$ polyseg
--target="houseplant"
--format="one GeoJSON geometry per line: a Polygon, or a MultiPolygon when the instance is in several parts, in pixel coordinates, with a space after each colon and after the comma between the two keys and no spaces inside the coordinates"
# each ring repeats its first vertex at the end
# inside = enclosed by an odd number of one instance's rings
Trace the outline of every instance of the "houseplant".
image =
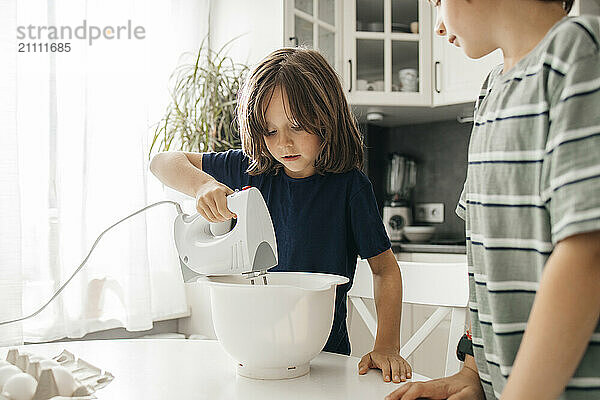
{"type": "Polygon", "coordinates": [[[194,56],[195,63],[185,63],[177,67],[171,75],[171,102],[167,107],[164,115],[156,126],[149,152],[150,157],[153,151],[179,150],[193,152],[220,151],[240,147],[239,133],[235,121],[236,98],[248,69],[246,65],[238,63],[224,53],[229,42],[217,51],[212,50],[205,38],[194,56]]]}

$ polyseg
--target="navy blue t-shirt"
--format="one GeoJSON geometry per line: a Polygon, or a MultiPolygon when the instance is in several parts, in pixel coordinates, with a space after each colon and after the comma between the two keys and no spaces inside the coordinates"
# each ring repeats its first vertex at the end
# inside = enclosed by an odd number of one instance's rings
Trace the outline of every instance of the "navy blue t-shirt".
{"type": "Polygon", "coordinates": [[[345,276],[351,280],[348,284],[338,286],[336,293],[334,323],[324,351],[350,355],[350,345],[346,323],[346,295],[352,284],[358,255],[363,259],[375,256],[389,249],[391,245],[378,211],[371,183],[364,173],[356,169],[343,173],[316,174],[305,178],[291,178],[282,170],[276,174],[269,173],[252,176],[247,173],[249,158],[240,150],[231,150],[220,153],[204,153],[202,160],[202,170],[233,190],[252,185],[261,191],[270,212],[276,236],[278,255],[278,265],[269,271],[290,271],[327,273],[345,276]]]}

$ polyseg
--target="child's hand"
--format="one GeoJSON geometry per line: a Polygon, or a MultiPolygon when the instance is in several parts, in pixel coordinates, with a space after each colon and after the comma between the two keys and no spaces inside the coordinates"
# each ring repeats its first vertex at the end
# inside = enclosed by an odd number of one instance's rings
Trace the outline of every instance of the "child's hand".
{"type": "Polygon", "coordinates": [[[215,180],[211,180],[203,185],[196,194],[196,210],[207,220],[214,223],[227,221],[232,218],[236,218],[238,217],[227,208],[227,203],[226,196],[235,192],[225,185],[215,180]]]}
{"type": "Polygon", "coordinates": [[[387,350],[375,350],[374,350],[362,357],[362,358],[358,365],[359,373],[360,375],[366,374],[369,369],[376,368],[381,370],[384,381],[388,382],[391,380],[396,383],[410,379],[412,375],[412,370],[409,364],[399,355],[397,351],[387,350]]]}
{"type": "Polygon", "coordinates": [[[437,379],[426,382],[409,382],[405,384],[385,397],[385,400],[413,400],[421,398],[434,399],[445,399],[450,398],[455,399],[484,400],[485,397],[478,374],[470,368],[464,367],[461,371],[454,375],[445,378],[437,379]]]}

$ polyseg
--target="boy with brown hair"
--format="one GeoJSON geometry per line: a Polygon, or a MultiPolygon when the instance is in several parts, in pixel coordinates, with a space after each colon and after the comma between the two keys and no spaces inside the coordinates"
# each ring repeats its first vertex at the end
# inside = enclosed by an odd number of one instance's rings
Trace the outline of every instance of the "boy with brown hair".
{"type": "Polygon", "coordinates": [[[361,169],[363,162],[363,140],[336,73],[319,51],[302,48],[283,48],[274,51],[254,66],[238,96],[237,119],[243,148],[219,152],[165,152],[155,155],[150,165],[151,171],[166,185],[194,197],[197,211],[209,222],[220,222],[236,218],[227,207],[227,196],[249,185],[259,189],[269,210],[277,240],[278,265],[269,271],[324,273],[346,276],[350,282],[337,287],[333,324],[324,351],[348,355],[351,351],[346,321],[347,309],[347,293],[353,282],[358,256],[367,260],[372,271],[378,327],[373,350],[363,356],[356,372],[363,375],[370,369],[381,369],[383,381],[399,383],[411,378],[411,366],[399,355],[402,294],[402,277],[378,211],[371,183],[361,169]]]}
{"type": "Polygon", "coordinates": [[[442,399],[600,399],[600,18],[590,16],[566,17],[574,1],[514,0],[434,0],[438,11],[437,34],[447,36],[449,42],[462,48],[470,58],[479,58],[499,48],[503,51],[504,64],[494,69],[487,77],[476,105],[473,129],[469,146],[468,172],[457,210],[466,223],[472,339],[462,338],[460,350],[466,354],[463,370],[452,376],[423,383],[407,383],[389,395],[388,399],[412,400],[419,398],[442,399]]]}

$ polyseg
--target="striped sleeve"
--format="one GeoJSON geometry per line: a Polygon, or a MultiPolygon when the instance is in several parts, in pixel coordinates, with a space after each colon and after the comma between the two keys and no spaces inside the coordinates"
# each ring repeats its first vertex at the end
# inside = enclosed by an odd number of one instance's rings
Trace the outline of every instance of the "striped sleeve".
{"type": "Polygon", "coordinates": [[[552,230],[551,234],[553,243],[575,234],[600,230],[600,57],[597,53],[580,60],[571,66],[564,77],[564,83],[552,102],[550,113],[550,127],[543,160],[541,186],[542,199],[550,215],[552,230]]]}

